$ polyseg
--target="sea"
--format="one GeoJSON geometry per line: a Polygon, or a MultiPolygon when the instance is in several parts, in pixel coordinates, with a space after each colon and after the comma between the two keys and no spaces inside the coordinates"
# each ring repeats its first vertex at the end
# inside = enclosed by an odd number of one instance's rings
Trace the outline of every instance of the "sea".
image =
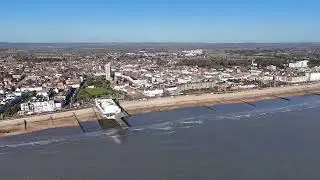
{"type": "Polygon", "coordinates": [[[320,96],[314,95],[301,96],[289,97],[289,101],[282,99],[278,99],[259,101],[252,104],[241,103],[178,109],[132,116],[128,120],[132,127],[125,130],[114,128],[83,133],[80,128],[66,128],[46,130],[39,132],[9,137],[0,139],[0,179],[7,180],[162,180],[311,180],[320,180],[320,96]]]}

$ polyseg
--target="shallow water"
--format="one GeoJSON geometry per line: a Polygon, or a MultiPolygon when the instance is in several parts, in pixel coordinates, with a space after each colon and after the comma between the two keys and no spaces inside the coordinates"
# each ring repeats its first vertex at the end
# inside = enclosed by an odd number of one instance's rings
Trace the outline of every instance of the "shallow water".
{"type": "Polygon", "coordinates": [[[272,180],[315,179],[320,179],[320,173],[318,169],[320,162],[320,96],[304,96],[300,97],[290,97],[291,101],[279,100],[270,100],[255,102],[256,108],[244,103],[214,106],[210,109],[205,107],[187,108],[162,112],[157,112],[131,117],[129,121],[133,127],[125,131],[119,131],[115,129],[87,133],[83,134],[79,128],[71,128],[48,130],[36,133],[21,135],[0,140],[0,169],[1,179],[73,179],[77,180],[84,179],[175,179],[224,179],[228,180],[241,179],[245,180],[258,179],[272,180]]]}

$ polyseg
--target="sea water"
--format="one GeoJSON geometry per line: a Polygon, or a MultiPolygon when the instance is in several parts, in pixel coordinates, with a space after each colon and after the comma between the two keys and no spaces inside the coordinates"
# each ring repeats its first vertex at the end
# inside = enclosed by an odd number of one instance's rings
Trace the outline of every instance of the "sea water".
{"type": "Polygon", "coordinates": [[[256,107],[243,103],[214,106],[210,108],[202,107],[177,109],[163,112],[148,113],[143,115],[133,116],[128,119],[132,126],[127,130],[108,129],[103,131],[84,133],[78,128],[66,128],[50,130],[0,139],[0,169],[1,179],[40,179],[72,179],[79,180],[83,179],[94,180],[106,179],[115,180],[127,179],[134,180],[192,179],[255,180],[283,180],[320,179],[320,96],[310,95],[309,96],[289,97],[290,101],[278,99],[255,102],[256,107]]]}

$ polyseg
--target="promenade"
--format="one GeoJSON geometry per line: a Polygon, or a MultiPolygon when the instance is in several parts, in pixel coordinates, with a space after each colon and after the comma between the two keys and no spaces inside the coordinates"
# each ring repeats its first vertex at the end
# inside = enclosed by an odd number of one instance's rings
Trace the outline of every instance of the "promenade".
{"type": "MultiPolygon", "coordinates": [[[[247,102],[247,103],[260,100],[281,98],[285,99],[285,97],[310,94],[320,92],[320,82],[319,84],[305,85],[281,87],[251,90],[221,94],[210,94],[188,95],[168,97],[156,98],[143,101],[120,101],[120,105],[131,115],[140,114],[150,112],[174,109],[186,107],[207,106],[222,104],[243,102],[247,102]]],[[[79,126],[79,123],[89,121],[96,121],[100,118],[97,112],[94,108],[85,108],[81,109],[68,111],[42,115],[36,115],[23,118],[6,120],[0,121],[0,136],[8,136],[54,128],[67,127],[75,127],[79,126]]]]}
{"type": "Polygon", "coordinates": [[[261,100],[270,99],[274,99],[282,97],[296,96],[301,95],[320,92],[320,84],[314,84],[310,85],[289,86],[285,87],[278,87],[261,89],[249,90],[238,92],[219,94],[204,94],[188,95],[168,97],[150,99],[145,101],[126,101],[120,102],[123,108],[127,110],[131,114],[137,114],[149,112],[166,110],[180,108],[184,107],[205,106],[220,104],[232,103],[243,102],[251,102],[261,100]]]}

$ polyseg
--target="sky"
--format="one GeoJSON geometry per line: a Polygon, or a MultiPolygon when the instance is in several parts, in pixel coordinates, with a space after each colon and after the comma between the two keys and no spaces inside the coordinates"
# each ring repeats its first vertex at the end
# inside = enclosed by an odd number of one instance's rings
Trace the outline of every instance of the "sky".
{"type": "Polygon", "coordinates": [[[2,0],[0,7],[0,42],[194,42],[217,43],[264,42],[320,42],[320,0],[315,0],[240,0],[160,0],[156,1],[152,0],[28,0],[2,0]]]}

